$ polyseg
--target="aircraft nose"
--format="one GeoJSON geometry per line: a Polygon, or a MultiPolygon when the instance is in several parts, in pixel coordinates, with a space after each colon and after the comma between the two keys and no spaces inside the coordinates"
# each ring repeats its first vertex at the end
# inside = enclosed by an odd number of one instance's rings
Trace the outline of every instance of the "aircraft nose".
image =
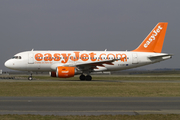
{"type": "Polygon", "coordinates": [[[7,60],[4,64],[7,68],[11,68],[12,66],[10,60],[7,60]]]}

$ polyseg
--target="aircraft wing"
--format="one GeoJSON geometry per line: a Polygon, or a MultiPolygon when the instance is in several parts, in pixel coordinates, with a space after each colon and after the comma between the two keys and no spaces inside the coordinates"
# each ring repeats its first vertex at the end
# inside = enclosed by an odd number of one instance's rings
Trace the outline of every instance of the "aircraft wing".
{"type": "Polygon", "coordinates": [[[65,64],[57,63],[52,65],[51,68],[52,70],[56,70],[57,66],[68,66],[77,67],[79,69],[85,71],[83,70],[96,69],[96,66],[106,67],[102,64],[114,65],[113,62],[121,59],[111,59],[109,60],[105,60],[97,61],[83,62],[78,63],[74,64],[74,62],[72,65],[72,63],[64,65],[65,64]]]}
{"type": "Polygon", "coordinates": [[[113,64],[111,63],[120,59],[112,59],[110,60],[106,60],[98,61],[94,61],[83,63],[77,63],[76,66],[83,65],[87,65],[100,64],[98,65],[105,64],[113,64]]]}
{"type": "Polygon", "coordinates": [[[110,60],[106,60],[98,61],[94,61],[82,63],[76,63],[76,67],[80,69],[81,70],[97,69],[97,66],[106,67],[102,64],[114,65],[113,62],[121,59],[112,59],[110,60]]]}

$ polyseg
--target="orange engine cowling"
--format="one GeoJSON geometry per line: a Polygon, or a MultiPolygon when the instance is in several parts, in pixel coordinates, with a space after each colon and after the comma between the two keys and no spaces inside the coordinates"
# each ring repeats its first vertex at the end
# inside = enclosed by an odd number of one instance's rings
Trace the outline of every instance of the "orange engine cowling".
{"type": "Polygon", "coordinates": [[[75,73],[76,72],[75,67],[69,67],[59,66],[58,68],[57,66],[56,73],[56,77],[63,78],[74,77],[75,73]]]}

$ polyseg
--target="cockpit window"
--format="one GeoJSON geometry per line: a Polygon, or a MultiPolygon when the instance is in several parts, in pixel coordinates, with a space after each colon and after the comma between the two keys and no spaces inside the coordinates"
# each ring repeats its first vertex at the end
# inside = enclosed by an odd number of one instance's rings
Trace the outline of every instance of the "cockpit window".
{"type": "Polygon", "coordinates": [[[22,57],[20,56],[13,56],[12,59],[22,59],[22,57]]]}

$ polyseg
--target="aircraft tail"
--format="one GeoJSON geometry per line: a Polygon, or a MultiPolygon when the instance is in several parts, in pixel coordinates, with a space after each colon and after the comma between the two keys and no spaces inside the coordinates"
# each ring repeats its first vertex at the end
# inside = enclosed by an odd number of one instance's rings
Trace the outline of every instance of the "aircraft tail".
{"type": "Polygon", "coordinates": [[[144,40],[139,46],[139,47],[132,51],[137,52],[152,52],[161,53],[161,51],[162,49],[165,36],[168,23],[166,22],[161,22],[157,24],[154,28],[144,40]]]}

